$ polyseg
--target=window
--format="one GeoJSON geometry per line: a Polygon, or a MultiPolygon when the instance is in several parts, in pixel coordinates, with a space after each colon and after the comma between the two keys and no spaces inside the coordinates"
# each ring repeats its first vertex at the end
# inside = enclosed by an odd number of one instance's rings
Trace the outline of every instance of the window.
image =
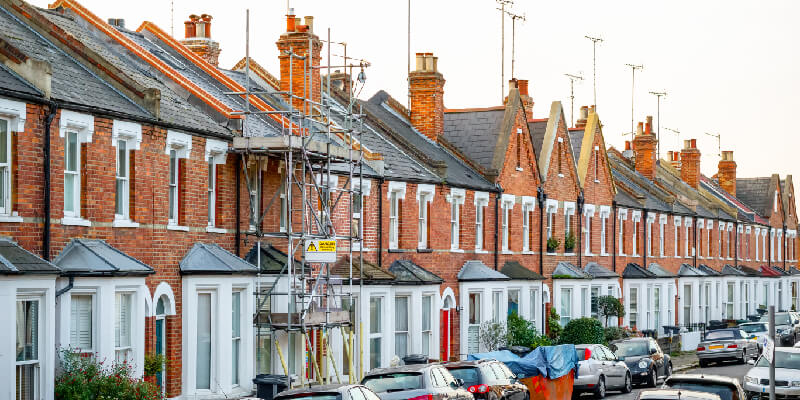
{"type": "Polygon", "coordinates": [[[501,223],[502,229],[502,251],[509,251],[510,219],[510,212],[514,205],[515,197],[514,195],[503,194],[502,199],[502,213],[501,217],[502,219],[501,223]]]}
{"type": "Polygon", "coordinates": [[[584,205],[584,212],[585,220],[583,229],[584,239],[584,254],[588,255],[592,255],[592,239],[591,241],[592,233],[592,220],[595,210],[593,205],[584,205]]]}
{"type": "Polygon", "coordinates": [[[607,225],[608,227],[608,216],[609,214],[607,210],[605,211],[601,210],[600,219],[601,217],[601,222],[600,245],[600,254],[606,256],[604,255],[608,255],[607,250],[607,246],[606,244],[608,232],[607,225]]]}
{"type": "Polygon", "coordinates": [[[70,336],[70,347],[78,349],[82,353],[86,353],[90,354],[94,352],[93,341],[93,295],[71,295],[71,313],[70,336]]]}
{"type": "Polygon", "coordinates": [[[756,228],[755,231],[755,237],[756,235],[755,242],[755,260],[758,261],[760,260],[759,256],[759,252],[760,232],[761,228],[756,228]]]}
{"type": "Polygon", "coordinates": [[[629,320],[630,328],[635,330],[637,326],[638,322],[638,288],[632,287],[629,290],[629,298],[630,296],[629,305],[629,320]]]}
{"type": "MultiPolygon", "coordinates": [[[[141,125],[131,122],[114,120],[112,130],[112,144],[116,149],[116,171],[115,194],[115,221],[130,221],[130,215],[131,203],[132,198],[130,188],[130,183],[133,179],[132,158],[132,151],[139,149],[142,138],[141,129],[141,125]]],[[[114,226],[137,226],[135,225],[118,224],[114,226]]]]}
{"type": "Polygon", "coordinates": [[[560,299],[560,322],[562,327],[565,327],[571,319],[572,309],[571,299],[572,300],[572,288],[561,288],[560,299]]]}
{"type": "Polygon", "coordinates": [[[763,305],[767,307],[770,305],[769,300],[769,285],[768,283],[764,283],[762,287],[762,305],[763,305]]]}
{"type": "Polygon", "coordinates": [[[467,347],[468,353],[478,353],[480,350],[480,343],[479,338],[481,319],[481,293],[474,292],[469,294],[468,301],[468,343],[467,347]]]}
{"type": "MultiPolygon", "coordinates": [[[[654,324],[651,328],[658,330],[661,325],[660,300],[661,293],[661,289],[658,285],[653,288],[652,306],[653,314],[654,318],[653,319],[654,324]]],[[[670,320],[670,325],[672,322],[670,320]]]]}
{"type": "Polygon", "coordinates": [[[726,308],[726,312],[725,317],[728,319],[734,319],[734,290],[735,286],[734,282],[728,282],[727,285],[726,308]]]}
{"type": "Polygon", "coordinates": [[[761,232],[761,239],[762,257],[762,261],[767,261],[766,239],[767,233],[767,228],[763,228],[761,232]]]}
{"type": "Polygon", "coordinates": [[[573,243],[573,247],[568,247],[568,243],[572,240],[572,242],[577,243],[574,233],[573,226],[573,221],[572,217],[575,212],[575,203],[568,202],[564,202],[564,219],[565,223],[564,228],[564,249],[565,253],[575,253],[575,248],[573,243]]]}
{"type": "Polygon", "coordinates": [[[241,334],[241,291],[233,291],[231,302],[232,302],[231,337],[232,344],[231,349],[232,370],[231,377],[231,381],[232,385],[236,385],[240,384],[240,372],[241,334]]]}
{"type": "Polygon", "coordinates": [[[196,375],[196,388],[209,390],[211,389],[212,375],[212,328],[215,324],[212,320],[212,293],[199,293],[197,297],[197,337],[196,360],[197,364],[196,375]]]}
{"type": "Polygon", "coordinates": [[[598,303],[600,288],[595,286],[591,288],[590,295],[591,296],[590,301],[590,316],[595,319],[599,317],[598,308],[598,303]]]}
{"type": "Polygon", "coordinates": [[[208,177],[207,200],[207,221],[209,227],[214,227],[216,222],[216,200],[217,194],[216,187],[217,183],[216,174],[216,165],[212,162],[208,162],[208,177]]]}
{"type": "Polygon", "coordinates": [[[684,285],[683,302],[683,323],[687,326],[691,324],[691,318],[692,296],[692,288],[691,284],[684,285]]]}
{"type": "Polygon", "coordinates": [[[659,219],[659,254],[661,258],[665,257],[665,228],[667,219],[666,215],[662,214],[659,219]]]}
{"type": "Polygon", "coordinates": [[[484,249],[484,236],[485,224],[484,210],[488,202],[488,194],[483,192],[476,192],[475,195],[476,216],[475,221],[475,249],[479,251],[484,249]]]}
{"type": "Polygon", "coordinates": [[[408,320],[409,312],[409,297],[395,297],[395,354],[402,359],[404,357],[408,355],[409,335],[409,324],[408,320]]]}
{"type": "Polygon", "coordinates": [[[585,288],[581,288],[581,312],[580,316],[581,318],[586,317],[589,315],[589,310],[586,308],[590,306],[589,301],[589,288],[583,287],[585,288]]]}
{"type": "Polygon", "coordinates": [[[522,211],[523,216],[522,225],[523,242],[522,251],[527,252],[531,250],[531,235],[530,228],[531,230],[530,217],[531,212],[529,204],[522,204],[522,211]]]}
{"type": "MultiPolygon", "coordinates": [[[[261,200],[262,182],[261,161],[255,161],[247,166],[247,183],[249,194],[250,216],[249,224],[250,226],[250,230],[255,230],[261,218],[261,200]]],[[[283,187],[281,191],[284,192],[286,183],[282,180],[283,187]]],[[[282,198],[282,205],[285,201],[285,198],[282,198]]]]}
{"type": "Polygon", "coordinates": [[[9,121],[5,119],[0,119],[0,214],[6,215],[11,213],[11,172],[12,168],[11,164],[12,146],[12,135],[9,129],[9,121]]]}
{"type": "Polygon", "coordinates": [[[654,220],[654,215],[650,214],[647,218],[646,223],[646,253],[648,257],[652,257],[653,253],[652,228],[652,224],[654,220]]]}
{"type": "Polygon", "coordinates": [[[783,235],[781,230],[777,231],[777,252],[776,250],[777,257],[777,261],[782,261],[782,245],[783,235]]]}
{"type": "Polygon", "coordinates": [[[418,187],[417,199],[419,207],[418,212],[418,249],[425,249],[429,247],[430,232],[429,217],[431,204],[434,192],[433,185],[424,185],[420,184],[418,187]]]}
{"type": "Polygon", "coordinates": [[[39,318],[39,300],[22,298],[16,300],[16,384],[15,399],[33,400],[38,398],[39,386],[39,333],[40,329],[39,318]]]}
{"type": "Polygon", "coordinates": [[[708,220],[707,223],[708,225],[706,231],[707,238],[706,243],[706,256],[707,258],[711,258],[711,238],[713,227],[713,221],[708,220]]]}
{"type": "Polygon", "coordinates": [[[750,255],[751,230],[751,226],[750,228],[749,226],[745,228],[745,233],[744,237],[745,243],[744,242],[745,248],[745,260],[749,261],[751,260],[750,255]]]}
{"type": "Polygon", "coordinates": [[[422,354],[430,356],[433,353],[431,348],[433,331],[432,330],[432,320],[433,310],[432,312],[433,297],[429,295],[422,296],[422,354]]]}
{"type": "Polygon", "coordinates": [[[169,209],[168,207],[169,214],[168,221],[170,225],[178,225],[179,201],[179,167],[178,165],[179,161],[176,150],[170,150],[169,155],[169,167],[168,171],[169,175],[169,209]]]}
{"type": "Polygon", "coordinates": [[[370,297],[370,331],[369,339],[370,361],[370,369],[381,367],[381,356],[382,342],[381,338],[382,326],[382,297],[370,297]]]}
{"type": "MultiPolygon", "coordinates": [[[[557,210],[558,206],[558,201],[550,199],[547,200],[546,209],[547,218],[546,223],[546,230],[547,240],[553,237],[554,223],[554,216],[557,210]]],[[[552,252],[549,249],[548,247],[548,252],[552,252]]],[[[557,250],[553,249],[553,253],[557,250]]]]}
{"type": "Polygon", "coordinates": [[[731,241],[731,235],[732,225],[729,223],[728,227],[726,231],[726,258],[728,259],[732,259],[731,254],[731,246],[732,248],[731,241]]]}
{"type": "Polygon", "coordinates": [[[129,363],[133,361],[132,342],[131,338],[132,330],[132,318],[131,314],[133,311],[132,299],[133,295],[129,293],[116,293],[115,306],[116,304],[115,337],[115,357],[117,362],[121,363],[125,361],[129,363]]]}
{"type": "Polygon", "coordinates": [[[622,209],[618,211],[619,229],[619,236],[618,240],[619,244],[619,248],[618,251],[619,255],[624,256],[625,254],[625,245],[624,247],[626,230],[625,227],[625,221],[627,218],[627,210],[622,209]]]}
{"type": "Polygon", "coordinates": [[[743,312],[744,316],[748,316],[752,309],[751,304],[751,297],[750,284],[746,282],[744,284],[744,296],[743,294],[745,307],[744,314],[743,312]]]}
{"type": "Polygon", "coordinates": [[[720,222],[719,221],[718,238],[718,252],[717,254],[718,258],[722,259],[723,257],[723,245],[724,227],[724,223],[720,222]]]}
{"type": "Polygon", "coordinates": [[[529,319],[538,330],[539,326],[537,322],[537,310],[539,310],[542,304],[538,298],[539,294],[538,293],[538,289],[530,289],[530,308],[529,313],[530,311],[529,319]]]}
{"type": "Polygon", "coordinates": [[[180,182],[183,167],[180,164],[180,160],[188,158],[190,154],[192,139],[190,135],[174,131],[168,131],[167,136],[165,153],[169,156],[168,181],[168,208],[168,226],[176,227],[180,223],[179,219],[180,213],[181,201],[182,182],[180,182]]]}
{"type": "Polygon", "coordinates": [[[702,315],[704,316],[704,320],[702,322],[708,323],[711,319],[710,317],[711,309],[710,305],[711,295],[710,296],[711,290],[711,284],[706,284],[703,288],[703,294],[701,300],[701,308],[703,311],[702,315]]]}
{"type": "Polygon", "coordinates": [[[680,257],[680,234],[681,222],[681,218],[677,216],[673,216],[674,224],[674,257],[680,257]]]}
{"type": "Polygon", "coordinates": [[[691,218],[687,217],[684,221],[685,221],[684,227],[685,231],[684,239],[684,247],[685,257],[689,257],[693,255],[694,249],[690,249],[690,243],[689,239],[691,235],[690,229],[691,227],[691,218]]]}
{"type": "Polygon", "coordinates": [[[71,131],[66,133],[65,146],[64,177],[64,215],[67,217],[80,217],[80,197],[81,187],[80,166],[81,150],[77,132],[71,131]]]}
{"type": "Polygon", "coordinates": [[[632,230],[631,234],[632,242],[632,256],[639,256],[639,242],[638,237],[640,222],[640,218],[638,213],[634,213],[632,220],[632,230]]]}
{"type": "Polygon", "coordinates": [[[389,228],[389,249],[398,249],[398,237],[399,217],[400,211],[399,196],[399,192],[393,190],[390,194],[390,213],[389,220],[390,218],[389,228]]]}
{"type": "Polygon", "coordinates": [[[502,292],[498,291],[492,292],[492,321],[496,323],[501,323],[501,300],[502,292]]]}
{"type": "Polygon", "coordinates": [[[462,189],[453,188],[450,195],[451,209],[450,229],[451,233],[451,250],[457,250],[460,246],[460,222],[461,206],[464,202],[465,193],[462,189]]]}
{"type": "Polygon", "coordinates": [[[517,288],[513,290],[508,290],[507,297],[508,295],[507,302],[507,315],[514,313],[521,317],[521,314],[519,309],[520,299],[520,292],[517,288]]]}

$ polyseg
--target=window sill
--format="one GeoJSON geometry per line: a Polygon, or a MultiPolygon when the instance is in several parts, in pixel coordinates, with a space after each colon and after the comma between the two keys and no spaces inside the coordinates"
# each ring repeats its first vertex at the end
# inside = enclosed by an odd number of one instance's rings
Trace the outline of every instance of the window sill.
{"type": "Polygon", "coordinates": [[[419,253],[432,253],[433,251],[433,249],[425,248],[418,248],[417,251],[419,253]]]}
{"type": "Polygon", "coordinates": [[[596,179],[595,178],[594,183],[600,183],[600,180],[596,179]]]}
{"type": "Polygon", "coordinates": [[[0,215],[0,223],[4,222],[9,223],[14,223],[23,222],[23,218],[21,216],[17,215],[0,215]]]}
{"type": "Polygon", "coordinates": [[[507,250],[501,250],[501,254],[514,254],[513,251],[507,250]]]}
{"type": "Polygon", "coordinates": [[[551,255],[554,256],[558,254],[554,252],[547,252],[545,254],[547,255],[551,255]]]}
{"type": "Polygon", "coordinates": [[[389,248],[387,251],[390,253],[399,253],[404,252],[400,249],[395,247],[396,248],[389,248]]]}
{"type": "Polygon", "coordinates": [[[564,256],[574,256],[577,254],[573,252],[570,253],[564,253],[564,256]]]}
{"type": "Polygon", "coordinates": [[[477,254],[488,254],[488,251],[486,250],[476,249],[475,252],[477,254]]]}
{"type": "Polygon", "coordinates": [[[206,228],[206,232],[211,233],[223,234],[227,233],[227,230],[223,228],[220,228],[209,226],[207,227],[206,228]]]}
{"type": "Polygon", "coordinates": [[[91,221],[81,218],[69,217],[65,217],[61,219],[61,224],[63,225],[74,226],[79,226],[90,227],[91,225],[91,221]]]}
{"type": "Polygon", "coordinates": [[[117,228],[134,228],[139,227],[139,223],[134,222],[128,219],[121,219],[117,220],[112,221],[112,227],[117,228]]]}
{"type": "Polygon", "coordinates": [[[464,250],[459,248],[451,248],[450,251],[456,253],[464,253],[464,250]]]}
{"type": "Polygon", "coordinates": [[[187,232],[189,231],[189,227],[185,226],[174,225],[172,224],[168,224],[166,228],[167,230],[178,231],[182,231],[187,232]]]}
{"type": "Polygon", "coordinates": [[[524,250],[520,253],[525,255],[529,255],[536,254],[532,251],[528,250],[524,250]]]}
{"type": "Polygon", "coordinates": [[[559,178],[563,178],[564,176],[564,174],[559,173],[558,176],[559,178]]]}
{"type": "Polygon", "coordinates": [[[519,167],[516,167],[516,171],[523,171],[523,168],[519,167]]]}
{"type": "Polygon", "coordinates": [[[611,254],[605,253],[601,253],[600,256],[605,257],[609,256],[611,254]]]}
{"type": "Polygon", "coordinates": [[[588,252],[584,252],[584,254],[582,255],[587,256],[595,256],[595,254],[588,252]]]}

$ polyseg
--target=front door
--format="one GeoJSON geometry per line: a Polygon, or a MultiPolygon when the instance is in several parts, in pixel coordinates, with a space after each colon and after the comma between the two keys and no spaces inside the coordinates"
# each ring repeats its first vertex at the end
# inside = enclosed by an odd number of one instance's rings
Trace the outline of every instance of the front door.
{"type": "Polygon", "coordinates": [[[441,309],[440,312],[440,360],[444,362],[449,361],[450,355],[450,309],[441,309]]]}
{"type": "MultiPolygon", "coordinates": [[[[165,321],[163,316],[156,317],[155,326],[155,353],[158,355],[165,355],[165,321]]],[[[156,375],[156,381],[164,395],[165,391],[166,363],[163,363],[160,371],[156,375]]]]}

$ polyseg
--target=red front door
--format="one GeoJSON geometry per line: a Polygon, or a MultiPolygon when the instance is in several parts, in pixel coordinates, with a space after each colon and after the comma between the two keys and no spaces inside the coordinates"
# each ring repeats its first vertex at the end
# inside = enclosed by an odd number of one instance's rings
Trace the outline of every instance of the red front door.
{"type": "Polygon", "coordinates": [[[440,361],[449,361],[450,355],[450,309],[446,310],[440,310],[440,361]]]}

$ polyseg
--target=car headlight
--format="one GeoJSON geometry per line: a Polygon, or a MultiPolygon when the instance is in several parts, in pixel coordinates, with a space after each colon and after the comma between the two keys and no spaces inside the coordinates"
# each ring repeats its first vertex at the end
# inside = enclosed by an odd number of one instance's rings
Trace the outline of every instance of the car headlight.
{"type": "Polygon", "coordinates": [[[648,367],[649,363],[644,359],[643,359],[639,361],[638,366],[638,367],[642,369],[646,369],[648,367]]]}
{"type": "Polygon", "coordinates": [[[749,376],[745,376],[743,380],[747,383],[758,384],[759,380],[758,378],[749,376]]]}
{"type": "Polygon", "coordinates": [[[790,384],[790,386],[795,387],[800,387],[800,381],[791,381],[790,384]]]}

